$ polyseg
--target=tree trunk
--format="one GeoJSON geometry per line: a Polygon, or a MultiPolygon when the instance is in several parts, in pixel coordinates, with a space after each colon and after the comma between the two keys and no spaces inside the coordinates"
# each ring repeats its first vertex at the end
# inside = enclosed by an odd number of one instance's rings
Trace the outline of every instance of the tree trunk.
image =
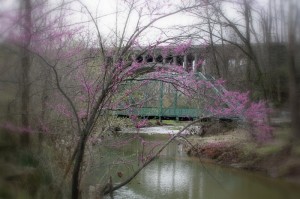
{"type": "Polygon", "coordinates": [[[21,137],[21,145],[24,146],[28,146],[30,142],[29,132],[25,130],[29,127],[29,101],[30,103],[29,94],[30,91],[29,72],[31,64],[31,58],[30,53],[28,50],[31,40],[31,33],[32,29],[31,16],[31,11],[32,9],[31,4],[31,0],[24,0],[22,5],[24,10],[24,17],[22,21],[22,25],[24,40],[22,41],[23,43],[21,63],[21,118],[21,124],[23,128],[23,131],[21,137]]]}
{"type": "Polygon", "coordinates": [[[217,78],[221,78],[221,75],[217,59],[216,52],[213,39],[213,31],[210,19],[210,15],[208,9],[208,7],[206,7],[206,11],[208,27],[210,39],[210,43],[211,53],[213,57],[213,61],[215,65],[216,70],[217,78]]]}
{"type": "Polygon", "coordinates": [[[87,139],[88,138],[87,133],[83,132],[83,134],[79,141],[80,142],[78,151],[76,157],[74,166],[72,176],[72,199],[76,199],[80,198],[80,188],[79,190],[80,177],[81,163],[82,165],[84,155],[85,147],[87,139]]]}
{"type": "Polygon", "coordinates": [[[49,97],[49,89],[51,82],[51,72],[50,68],[45,68],[47,69],[42,69],[43,71],[44,80],[42,88],[41,103],[41,117],[40,115],[41,125],[40,123],[41,127],[39,133],[39,144],[41,147],[41,145],[43,141],[43,136],[45,129],[42,128],[45,126],[47,114],[47,104],[49,97]]]}
{"type": "Polygon", "coordinates": [[[298,11],[295,5],[290,1],[289,10],[289,15],[288,44],[288,48],[289,82],[289,86],[290,108],[291,112],[292,128],[292,132],[297,141],[299,141],[300,139],[300,99],[300,75],[298,70],[297,72],[296,59],[296,44],[295,46],[296,40],[296,28],[294,25],[297,19],[298,13],[298,11]]]}
{"type": "Polygon", "coordinates": [[[251,32],[250,28],[252,15],[251,14],[251,8],[248,1],[244,0],[245,11],[244,15],[245,19],[246,30],[246,36],[245,43],[249,56],[247,56],[247,70],[246,72],[248,83],[249,81],[250,89],[251,94],[253,90],[255,85],[259,86],[263,94],[265,100],[266,99],[267,99],[265,84],[261,67],[260,66],[258,59],[251,44],[251,32]],[[252,62],[255,70],[256,76],[257,77],[253,78],[252,71],[252,70],[252,62]]]}
{"type": "MultiPolygon", "coordinates": [[[[251,44],[250,25],[250,10],[248,2],[245,0],[244,1],[244,15],[246,28],[245,30],[246,36],[246,40],[248,48],[249,48],[251,44]]],[[[252,87],[251,69],[251,61],[250,57],[247,56],[246,72],[246,76],[248,83],[249,81],[250,87],[251,89],[252,87]]],[[[250,52],[250,49],[249,50],[250,52]]]]}

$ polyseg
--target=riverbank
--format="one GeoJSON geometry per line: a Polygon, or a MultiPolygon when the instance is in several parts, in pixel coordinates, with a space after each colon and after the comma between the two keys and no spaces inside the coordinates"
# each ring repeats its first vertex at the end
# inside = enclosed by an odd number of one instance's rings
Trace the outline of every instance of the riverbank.
{"type": "MultiPolygon", "coordinates": [[[[187,141],[183,139],[179,140],[184,146],[184,151],[190,156],[200,157],[202,161],[206,161],[225,166],[258,172],[273,178],[281,178],[300,185],[300,145],[291,147],[290,142],[291,139],[289,131],[290,131],[288,123],[284,123],[281,122],[274,127],[273,138],[271,141],[264,143],[258,143],[252,138],[247,130],[239,128],[234,124],[219,123],[212,125],[207,129],[205,134],[201,136],[196,131],[195,135],[190,135],[190,130],[186,131],[185,133],[187,141]]],[[[189,123],[185,122],[163,121],[162,125],[157,125],[155,120],[147,127],[139,129],[139,133],[151,135],[162,134],[175,134],[187,124],[189,123]]],[[[128,133],[135,133],[136,129],[128,128],[124,132],[128,133]]]]}
{"type": "Polygon", "coordinates": [[[226,131],[218,134],[210,135],[206,135],[202,137],[194,135],[187,138],[188,142],[184,143],[187,154],[191,156],[196,156],[204,160],[207,160],[219,164],[237,168],[260,172],[271,177],[278,178],[282,178],[286,180],[300,185],[300,146],[291,147],[289,143],[290,138],[289,133],[289,129],[287,126],[283,127],[276,127],[274,131],[274,139],[266,143],[261,144],[254,141],[246,130],[237,128],[226,131]]]}
{"type": "MultiPolygon", "coordinates": [[[[197,158],[193,157],[188,157],[182,149],[182,145],[176,140],[168,145],[157,158],[146,167],[128,184],[119,190],[116,191],[114,195],[116,199],[127,198],[145,198],[143,199],[158,198],[170,199],[179,198],[194,198],[217,199],[263,199],[267,198],[278,199],[298,199],[300,194],[299,186],[291,186],[292,184],[280,180],[267,177],[254,172],[248,172],[241,169],[235,169],[208,162],[201,161],[197,158]]],[[[125,148],[110,148],[103,153],[114,159],[112,163],[128,154],[134,154],[141,149],[142,145],[137,139],[125,146],[125,148]]],[[[113,178],[113,182],[117,183],[127,178],[134,171],[127,164],[112,167],[110,173],[113,178]],[[120,171],[123,173],[123,177],[117,176],[120,171]]],[[[154,133],[153,134],[141,133],[139,136],[147,143],[165,143],[171,135],[154,133]]],[[[96,169],[89,174],[94,180],[90,181],[89,184],[99,183],[99,178],[106,170],[102,168],[109,163],[102,158],[95,161],[96,169]]],[[[113,139],[127,139],[136,135],[131,134],[127,134],[113,139]]],[[[136,160],[135,156],[132,156],[136,160]]]]}

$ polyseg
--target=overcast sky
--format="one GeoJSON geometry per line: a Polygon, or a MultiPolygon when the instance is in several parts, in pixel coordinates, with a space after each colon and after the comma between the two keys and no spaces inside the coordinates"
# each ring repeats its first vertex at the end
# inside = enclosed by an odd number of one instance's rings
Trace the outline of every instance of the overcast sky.
{"type": "MultiPolygon", "coordinates": [[[[81,0],[82,3],[87,6],[89,10],[93,13],[94,17],[99,16],[106,16],[102,18],[99,18],[98,22],[100,29],[101,33],[105,34],[109,34],[116,29],[116,22],[117,20],[117,28],[119,33],[122,31],[128,11],[121,5],[124,5],[123,0],[81,0]],[[116,10],[119,10],[120,12],[118,19],[116,20],[116,10]]],[[[194,24],[200,20],[196,18],[183,13],[178,13],[178,14],[170,16],[158,21],[154,24],[155,28],[150,29],[143,37],[144,38],[143,42],[152,42],[161,37],[160,27],[165,29],[170,28],[176,25],[189,25],[194,24]]],[[[143,0],[145,1],[157,3],[158,2],[165,6],[160,11],[168,12],[178,5],[181,5],[182,2],[186,3],[192,0],[143,0]]],[[[225,5],[225,12],[228,17],[231,18],[239,19],[238,12],[234,9],[239,9],[241,7],[238,5],[231,6],[225,5]]],[[[128,36],[133,31],[135,27],[136,21],[138,17],[136,13],[133,14],[129,21],[129,26],[127,30],[128,36]]],[[[76,20],[80,21],[85,21],[90,19],[88,15],[84,15],[80,14],[74,16],[78,16],[76,20]]],[[[266,8],[269,0],[255,0],[258,5],[266,8]]],[[[176,33],[176,31],[172,30],[165,30],[169,37],[176,33]]],[[[143,25],[147,23],[149,19],[145,18],[141,19],[143,25]]],[[[79,7],[79,4],[73,8],[78,10],[85,11],[79,7]]],[[[93,26],[90,26],[91,30],[95,30],[93,26]]],[[[72,20],[75,20],[73,17],[72,20]]]]}
{"type": "MultiPolygon", "coordinates": [[[[114,33],[116,28],[117,28],[119,35],[122,32],[125,22],[128,10],[122,6],[124,0],[81,0],[82,3],[87,6],[87,7],[94,17],[104,16],[103,17],[98,18],[98,22],[99,28],[102,34],[112,37],[114,33]],[[117,20],[116,17],[116,10],[119,11],[117,20]]],[[[144,42],[151,41],[155,40],[160,37],[161,33],[158,28],[169,28],[175,25],[184,25],[193,24],[199,20],[195,18],[183,13],[178,13],[180,14],[173,15],[163,19],[155,23],[155,28],[153,28],[144,35],[144,42]]],[[[69,19],[68,23],[73,23],[89,21],[91,19],[88,15],[85,9],[77,2],[72,4],[71,8],[73,13],[69,19]]],[[[150,2],[150,1],[162,3],[165,7],[160,10],[166,12],[171,10],[182,1],[182,2],[186,2],[189,0],[143,0],[150,2]]],[[[15,9],[17,4],[15,3],[19,0],[0,0],[0,11],[15,9]]],[[[127,34],[130,35],[135,27],[136,21],[138,17],[135,11],[129,21],[129,26],[127,29],[127,34]]],[[[225,9],[227,15],[232,18],[238,18],[236,10],[232,9],[232,6],[226,6],[225,9]]],[[[257,0],[257,3],[262,6],[266,7],[268,0],[257,0]]],[[[85,26],[88,26],[91,32],[95,32],[95,29],[92,23],[85,23],[85,26]]],[[[49,5],[53,5],[52,6],[58,2],[61,2],[61,0],[49,0],[49,5]]],[[[144,17],[141,22],[144,26],[149,20],[150,18],[144,17]]],[[[168,31],[169,36],[172,34],[168,31]]],[[[174,34],[174,30],[172,32],[174,34]]]]}
{"type": "MultiPolygon", "coordinates": [[[[116,29],[116,23],[118,24],[117,27],[119,33],[121,33],[123,29],[127,16],[128,10],[121,5],[124,5],[121,0],[100,0],[100,2],[94,1],[82,1],[88,8],[92,12],[94,16],[104,16],[106,17],[99,18],[98,22],[100,25],[102,33],[106,34],[110,33],[116,29]],[[116,20],[116,10],[119,10],[118,18],[116,20]]],[[[160,28],[167,28],[171,27],[175,25],[186,25],[195,23],[195,18],[190,17],[182,13],[178,13],[180,14],[173,15],[159,21],[154,24],[155,28],[153,28],[144,35],[145,41],[146,43],[148,39],[151,40],[155,39],[160,36],[160,31],[157,30],[160,28]]],[[[133,12],[132,16],[129,20],[129,27],[127,28],[127,32],[129,35],[134,31],[138,16],[136,12],[133,12]]],[[[169,12],[170,10],[175,9],[174,6],[180,0],[173,0],[168,2],[173,5],[169,6],[171,7],[165,6],[161,11],[165,12],[169,12]]],[[[147,17],[143,17],[140,25],[144,25],[148,23],[150,19],[147,17]]],[[[89,16],[85,16],[81,14],[78,20],[84,20],[82,21],[88,20],[89,16]]],[[[166,0],[164,5],[168,4],[166,0]]],[[[160,0],[161,3],[164,0],[160,0]]],[[[83,11],[85,9],[80,9],[83,11]]],[[[160,1],[156,0],[154,1],[160,1]]]]}

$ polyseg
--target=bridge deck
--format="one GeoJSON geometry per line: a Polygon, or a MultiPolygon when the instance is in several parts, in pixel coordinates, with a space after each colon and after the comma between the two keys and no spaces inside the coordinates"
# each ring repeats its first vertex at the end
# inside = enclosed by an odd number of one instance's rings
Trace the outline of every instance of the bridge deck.
{"type": "Polygon", "coordinates": [[[196,118],[202,115],[201,110],[197,109],[187,108],[175,108],[177,109],[171,108],[162,108],[160,111],[160,108],[146,107],[142,107],[144,108],[137,108],[129,110],[117,111],[116,114],[117,115],[123,116],[136,115],[143,117],[167,117],[186,118],[196,118]]]}

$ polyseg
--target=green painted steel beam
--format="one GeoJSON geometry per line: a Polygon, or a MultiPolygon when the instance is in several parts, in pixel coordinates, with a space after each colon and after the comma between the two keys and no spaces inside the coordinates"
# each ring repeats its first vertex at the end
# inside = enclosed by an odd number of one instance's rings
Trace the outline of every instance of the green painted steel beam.
{"type": "Polygon", "coordinates": [[[142,108],[135,108],[130,110],[116,111],[115,114],[118,115],[123,115],[128,116],[134,114],[134,115],[150,117],[149,116],[157,117],[155,116],[166,117],[174,117],[178,118],[187,117],[195,118],[200,116],[201,114],[201,110],[197,109],[183,108],[176,108],[178,109],[170,108],[161,108],[163,109],[157,108],[149,107],[146,107],[142,108]]]}

